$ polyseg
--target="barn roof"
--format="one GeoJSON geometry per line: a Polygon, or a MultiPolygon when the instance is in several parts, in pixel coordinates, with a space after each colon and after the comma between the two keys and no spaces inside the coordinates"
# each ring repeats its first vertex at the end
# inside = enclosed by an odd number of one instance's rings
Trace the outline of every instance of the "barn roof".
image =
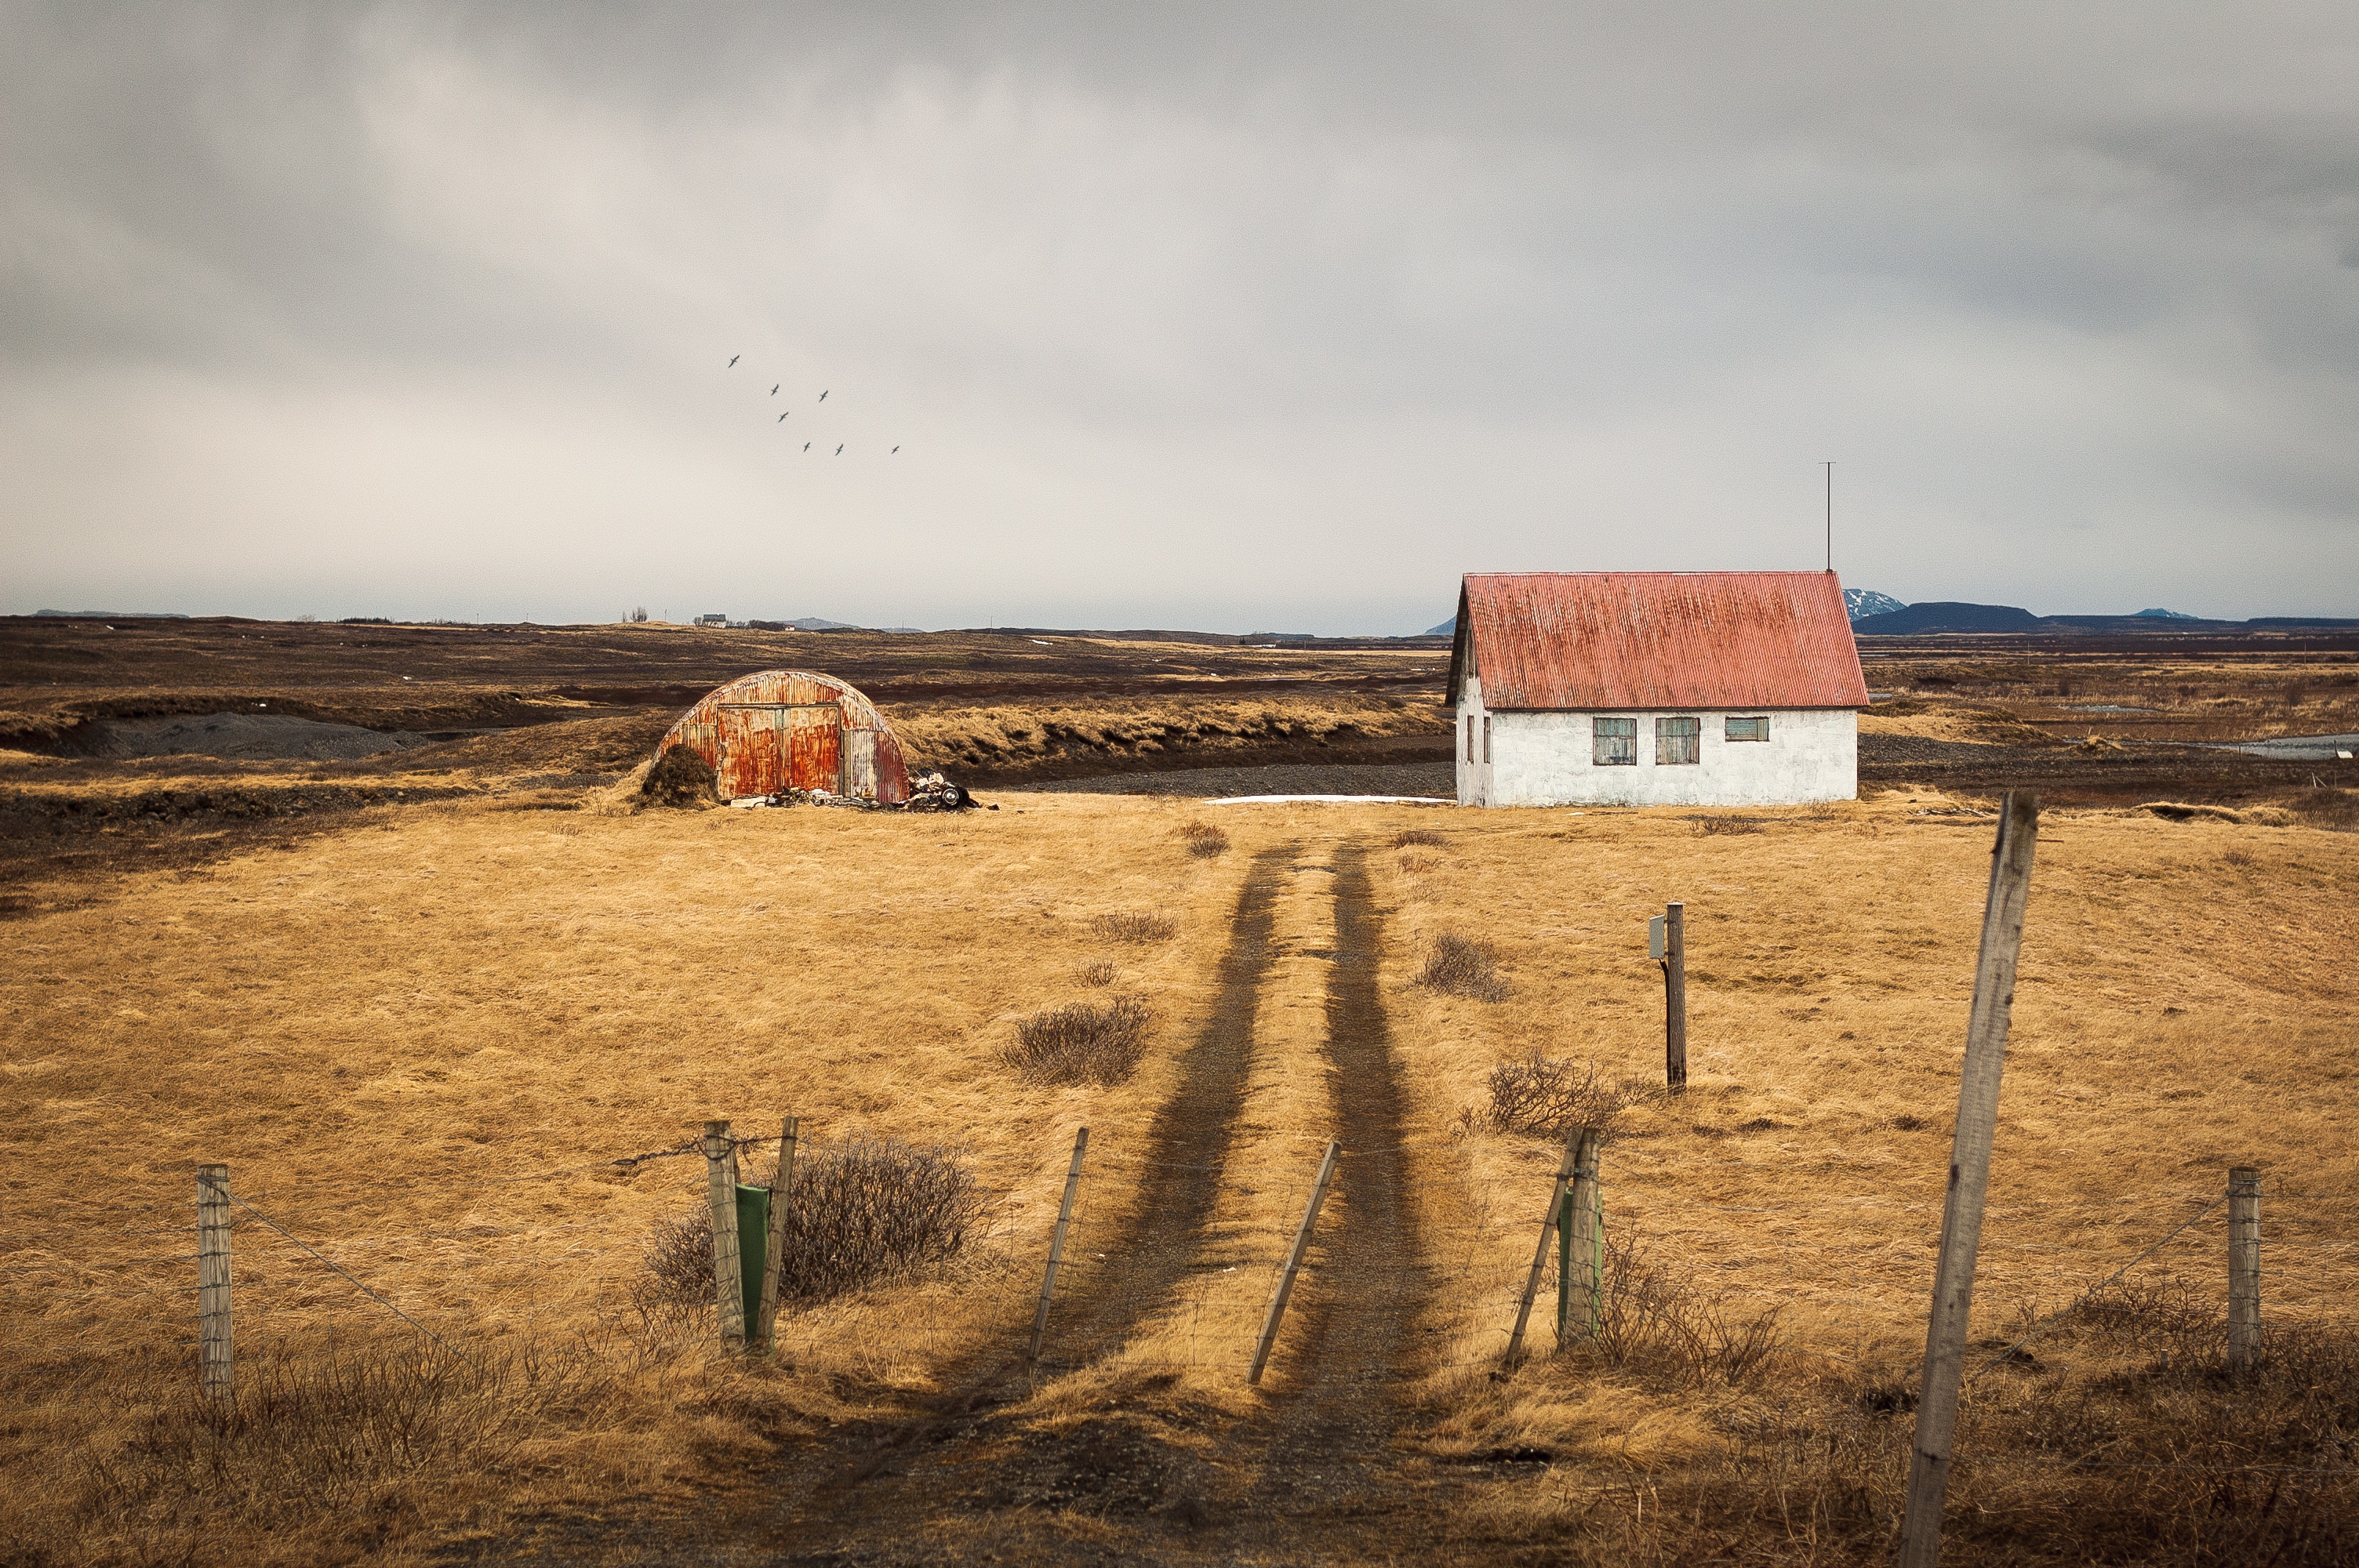
{"type": "Polygon", "coordinates": [[[1484,706],[1503,709],[1822,708],[1867,707],[1868,699],[1839,580],[1832,572],[1590,572],[1467,575],[1463,577],[1448,691],[1454,705],[1468,670],[1480,673],[1484,706]]]}

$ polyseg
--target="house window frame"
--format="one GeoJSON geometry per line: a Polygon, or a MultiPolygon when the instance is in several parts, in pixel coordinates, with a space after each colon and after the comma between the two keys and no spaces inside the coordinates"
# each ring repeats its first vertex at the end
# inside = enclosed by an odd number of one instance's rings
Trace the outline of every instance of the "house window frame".
{"type": "Polygon", "coordinates": [[[1492,759],[1492,720],[1490,716],[1484,715],[1482,719],[1481,731],[1482,761],[1484,765],[1490,765],[1492,759]]]}
{"type": "Polygon", "coordinates": [[[1637,762],[1636,724],[1635,717],[1593,716],[1593,766],[1636,766],[1637,762]]]}
{"type": "Polygon", "coordinates": [[[1725,741],[1733,743],[1767,742],[1770,739],[1770,720],[1768,715],[1728,715],[1724,717],[1723,738],[1725,741]],[[1747,726],[1752,732],[1739,733],[1738,726],[1747,726]]]}
{"type": "Polygon", "coordinates": [[[1700,716],[1667,715],[1656,718],[1654,764],[1659,766],[1680,766],[1701,765],[1701,727],[1700,716]]]}
{"type": "Polygon", "coordinates": [[[1475,762],[1475,716],[1471,712],[1465,715],[1465,731],[1463,750],[1464,760],[1470,764],[1475,762]]]}

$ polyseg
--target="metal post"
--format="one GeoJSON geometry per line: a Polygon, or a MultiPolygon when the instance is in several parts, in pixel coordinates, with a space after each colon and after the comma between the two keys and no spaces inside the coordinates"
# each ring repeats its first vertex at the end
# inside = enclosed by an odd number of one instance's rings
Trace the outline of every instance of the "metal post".
{"type": "Polygon", "coordinates": [[[227,1164],[201,1164],[198,1174],[198,1228],[199,1236],[201,1390],[208,1397],[226,1400],[233,1396],[234,1378],[232,1297],[232,1217],[227,1164]]]}
{"type": "Polygon", "coordinates": [[[2261,1265],[2260,1174],[2256,1167],[2237,1167],[2231,1170],[2228,1189],[2228,1251],[2229,1282],[2228,1351],[2231,1368],[2241,1373],[2250,1368],[2259,1350],[2261,1333],[2261,1265]]]}
{"type": "Polygon", "coordinates": [[[2010,791],[2005,801],[1997,833],[1973,995],[1953,1143],[1898,1558],[1900,1568],[1936,1568],[1981,1227],[2026,903],[2038,827],[2038,800],[2036,795],[2010,791]]]}
{"type": "Polygon", "coordinates": [[[707,1121],[702,1148],[708,1162],[708,1195],[712,1223],[716,1303],[721,1338],[725,1348],[742,1352],[746,1336],[741,1257],[737,1220],[735,1146],[726,1119],[707,1121]]]}
{"type": "Polygon", "coordinates": [[[1683,1091],[1688,1079],[1686,998],[1684,967],[1684,905],[1679,901],[1666,905],[1666,957],[1664,963],[1667,991],[1666,1023],[1666,1085],[1674,1091],[1683,1091]]]}
{"type": "Polygon", "coordinates": [[[1257,1385],[1266,1364],[1301,1263],[1310,1242],[1317,1217],[1330,1185],[1340,1153],[1340,1142],[1329,1141],[1315,1184],[1286,1262],[1275,1297],[1268,1309],[1248,1374],[1248,1385],[1257,1385]]]}
{"type": "Polygon", "coordinates": [[[1088,1128],[1079,1128],[1052,1239],[1027,1354],[1027,1362],[1037,1366],[1042,1350],[1053,1294],[1054,1285],[1081,1178],[1088,1141],[1088,1128]]]}

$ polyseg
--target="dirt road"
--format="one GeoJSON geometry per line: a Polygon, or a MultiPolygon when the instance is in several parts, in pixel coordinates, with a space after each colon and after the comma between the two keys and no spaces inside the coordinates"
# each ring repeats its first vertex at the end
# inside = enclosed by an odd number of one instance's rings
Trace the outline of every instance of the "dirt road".
{"type": "Polygon", "coordinates": [[[1057,1307],[1051,1353],[1036,1375],[1013,1346],[954,1374],[946,1391],[921,1407],[783,1455],[761,1482],[688,1509],[602,1520],[549,1520],[531,1541],[473,1543],[467,1560],[551,1563],[713,1562],[778,1563],[1332,1562],[1391,1559],[1414,1538],[1435,1539],[1448,1522],[1430,1479],[1393,1451],[1408,1411],[1398,1390],[1414,1360],[1414,1324],[1427,1292],[1401,1154],[1399,1092],[1378,978],[1384,929],[1362,850],[1343,845],[1329,866],[1303,866],[1291,844],[1256,857],[1235,909],[1214,1007],[1183,1057],[1180,1087],[1153,1121],[1142,1200],[1101,1263],[1057,1307]],[[1345,1152],[1322,1233],[1319,1288],[1288,1326],[1283,1370],[1257,1413],[1239,1420],[1181,1398],[1134,1398],[1069,1422],[1042,1422],[1016,1408],[1037,1387],[1116,1354],[1218,1246],[1212,1224],[1256,1054],[1256,1022],[1273,960],[1273,909],[1289,874],[1332,870],[1334,942],[1326,976],[1324,1057],[1334,1130],[1345,1152]]]}

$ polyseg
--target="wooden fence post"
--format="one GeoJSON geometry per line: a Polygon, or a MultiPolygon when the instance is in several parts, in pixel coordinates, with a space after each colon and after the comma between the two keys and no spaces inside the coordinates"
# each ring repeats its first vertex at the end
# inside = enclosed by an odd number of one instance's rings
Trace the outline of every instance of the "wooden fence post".
{"type": "Polygon", "coordinates": [[[1257,1385],[1266,1367],[1299,1269],[1312,1237],[1316,1218],[1332,1182],[1340,1153],[1340,1143],[1332,1139],[1328,1142],[1311,1195],[1291,1248],[1256,1349],[1247,1379],[1249,1385],[1257,1385]]]}
{"type": "Polygon", "coordinates": [[[1686,996],[1684,965],[1684,905],[1680,901],[1667,903],[1665,974],[1667,996],[1666,1015],[1666,1085],[1674,1091],[1683,1091],[1688,1080],[1686,996]]]}
{"type": "Polygon", "coordinates": [[[2260,1173],[2256,1167],[2237,1167],[2231,1170],[2228,1189],[2228,1256],[2229,1276],[2228,1349],[2231,1368],[2240,1372],[2249,1369],[2259,1349],[2261,1332],[2261,1281],[2260,1173]]]}
{"type": "Polygon", "coordinates": [[[225,1400],[233,1397],[234,1379],[232,1299],[232,1217],[227,1164],[201,1164],[198,1173],[198,1219],[200,1278],[200,1351],[201,1392],[208,1397],[225,1400]]]}
{"type": "Polygon", "coordinates": [[[1997,832],[1973,995],[1920,1392],[1898,1557],[1899,1568],[1937,1568],[1942,1518],[1981,1227],[2026,903],[2036,842],[2039,805],[2037,795],[2011,791],[2006,798],[1997,832]]]}
{"type": "Polygon", "coordinates": [[[1037,1365],[1043,1347],[1055,1282],[1083,1166],[1089,1131],[1085,1126],[1078,1130],[1052,1239],[1027,1354],[1027,1364],[1037,1365]]]}
{"type": "Polygon", "coordinates": [[[1583,1128],[1577,1134],[1575,1161],[1560,1225],[1560,1292],[1557,1331],[1560,1346],[1578,1333],[1593,1340],[1599,1336],[1603,1305],[1603,1267],[1602,1185],[1599,1163],[1603,1137],[1598,1130],[1583,1128]]]}
{"type": "Polygon", "coordinates": [[[783,1123],[777,1167],[770,1184],[768,1227],[756,1322],[752,1327],[751,1338],[765,1353],[774,1349],[775,1323],[779,1302],[779,1278],[788,1223],[788,1208],[791,1196],[791,1180],[799,1132],[799,1118],[788,1117],[783,1123]]]}
{"type": "Polygon", "coordinates": [[[1551,1186],[1549,1201],[1536,1245],[1535,1253],[1520,1299],[1516,1318],[1504,1358],[1511,1365],[1520,1354],[1528,1321],[1546,1263],[1549,1241],[1559,1222],[1560,1211],[1567,1195],[1567,1183],[1578,1162],[1577,1156],[1580,1139],[1586,1129],[1577,1129],[1570,1139],[1551,1186]]]}
{"type": "Polygon", "coordinates": [[[734,1143],[728,1120],[709,1120],[706,1124],[702,1148],[708,1162],[708,1194],[712,1222],[716,1303],[721,1337],[725,1349],[743,1351],[746,1336],[736,1197],[737,1170],[734,1143]]]}

